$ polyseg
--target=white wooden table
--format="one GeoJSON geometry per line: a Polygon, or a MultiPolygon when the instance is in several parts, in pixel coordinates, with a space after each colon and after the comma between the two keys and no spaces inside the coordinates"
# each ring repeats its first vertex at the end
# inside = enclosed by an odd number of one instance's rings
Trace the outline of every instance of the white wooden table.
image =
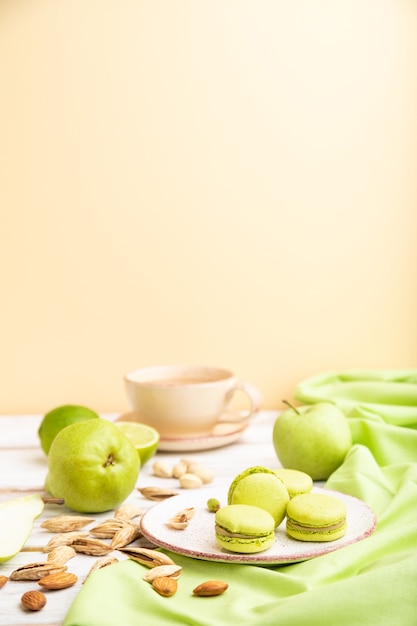
{"type": "MultiPolygon", "coordinates": [[[[154,477],[152,470],[153,461],[163,459],[172,465],[185,456],[194,458],[214,471],[215,479],[208,487],[228,487],[232,478],[243,469],[253,465],[262,465],[273,468],[279,466],[272,442],[272,429],[279,411],[261,411],[243,433],[237,442],[219,448],[196,452],[160,452],[142,468],[136,487],[156,485],[178,490],[178,481],[154,477]]],[[[47,472],[47,460],[40,447],[37,432],[41,419],[39,415],[0,416],[0,502],[31,493],[43,493],[44,480],[47,472]]],[[[0,591],[0,626],[17,626],[28,625],[57,626],[62,624],[67,611],[83,583],[96,557],[79,554],[67,563],[69,570],[78,576],[78,582],[73,586],[62,590],[45,592],[48,604],[38,612],[27,611],[22,607],[20,598],[26,590],[42,589],[34,582],[8,580],[0,591]]],[[[19,566],[37,561],[47,560],[42,549],[53,535],[40,527],[41,522],[50,517],[65,514],[76,514],[59,505],[46,505],[42,514],[35,522],[32,533],[21,552],[7,562],[0,564],[0,575],[7,576],[19,566]]],[[[127,499],[145,509],[155,503],[146,499],[135,489],[127,499]]],[[[89,516],[98,521],[112,517],[112,512],[89,516]]],[[[112,420],[118,415],[105,414],[103,418],[112,420]]],[[[119,552],[114,554],[119,560],[123,558],[119,552]]]]}

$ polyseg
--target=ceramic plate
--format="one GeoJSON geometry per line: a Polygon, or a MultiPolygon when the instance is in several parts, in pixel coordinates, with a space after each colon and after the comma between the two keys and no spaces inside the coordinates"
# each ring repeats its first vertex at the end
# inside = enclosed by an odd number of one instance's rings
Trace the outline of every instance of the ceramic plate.
{"type": "Polygon", "coordinates": [[[206,435],[182,438],[161,438],[158,447],[158,451],[179,452],[202,451],[217,448],[228,445],[237,441],[248,426],[248,423],[218,423],[211,433],[206,435]]]}
{"type": "Polygon", "coordinates": [[[340,499],[346,504],[348,528],[343,538],[329,542],[302,542],[291,538],[286,534],[285,519],[276,531],[276,537],[274,545],[266,551],[255,554],[243,554],[228,552],[217,545],[214,535],[214,514],[207,509],[207,498],[216,497],[222,505],[228,504],[226,490],[202,489],[196,492],[171,497],[151,507],[143,516],[141,520],[142,532],[149,541],[158,546],[182,555],[210,561],[264,565],[276,565],[304,561],[336,550],[361,540],[372,534],[376,526],[376,516],[368,506],[357,498],[333,491],[317,488],[312,491],[327,493],[340,499]],[[193,507],[197,509],[186,530],[176,530],[169,527],[166,522],[184,508],[193,507]]]}

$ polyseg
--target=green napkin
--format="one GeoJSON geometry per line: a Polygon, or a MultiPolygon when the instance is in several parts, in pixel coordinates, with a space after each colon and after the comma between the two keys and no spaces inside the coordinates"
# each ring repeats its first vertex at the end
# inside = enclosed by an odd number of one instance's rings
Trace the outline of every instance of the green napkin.
{"type": "Polygon", "coordinates": [[[318,375],[301,382],[296,389],[295,397],[305,403],[313,403],[322,400],[331,400],[337,403],[348,415],[350,411],[362,411],[368,419],[400,426],[408,426],[417,428],[417,370],[404,369],[400,370],[368,370],[355,369],[342,372],[329,372],[318,375]]]}
{"type": "Polygon", "coordinates": [[[346,412],[354,435],[354,443],[343,464],[327,481],[325,486],[361,498],[375,511],[378,521],[376,531],[366,539],[325,555],[303,562],[284,566],[268,567],[207,562],[176,555],[170,555],[183,569],[177,593],[169,598],[160,597],[142,578],[146,568],[129,560],[97,571],[89,577],[73,603],[64,622],[64,626],[165,625],[174,623],[197,626],[214,626],[238,623],[243,626],[320,626],[324,623],[337,626],[417,626],[417,371],[360,371],[355,373],[332,373],[303,382],[297,387],[296,398],[306,402],[330,399],[339,403],[346,412]],[[230,587],[223,595],[211,598],[194,597],[191,592],[196,585],[206,580],[219,578],[227,581],[230,587]]]}

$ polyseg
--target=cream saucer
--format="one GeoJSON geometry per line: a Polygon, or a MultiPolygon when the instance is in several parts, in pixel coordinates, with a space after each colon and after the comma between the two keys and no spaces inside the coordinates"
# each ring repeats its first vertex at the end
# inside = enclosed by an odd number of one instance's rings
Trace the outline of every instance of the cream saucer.
{"type": "Polygon", "coordinates": [[[229,445],[237,441],[248,426],[248,423],[231,423],[223,422],[216,425],[211,433],[204,435],[198,435],[190,437],[172,438],[165,438],[161,437],[158,447],[158,451],[177,452],[186,452],[207,450],[229,445]]]}

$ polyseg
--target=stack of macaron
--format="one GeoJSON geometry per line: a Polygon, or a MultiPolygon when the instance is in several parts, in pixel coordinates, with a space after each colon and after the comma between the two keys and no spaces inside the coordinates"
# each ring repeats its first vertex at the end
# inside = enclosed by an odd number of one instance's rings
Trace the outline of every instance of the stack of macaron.
{"type": "Polygon", "coordinates": [[[342,537],[346,531],[346,507],[344,503],[333,496],[320,493],[312,493],[313,482],[310,476],[301,471],[286,469],[273,470],[260,466],[253,466],[238,474],[230,485],[227,496],[228,503],[217,511],[215,517],[215,535],[218,545],[229,551],[248,554],[264,551],[271,547],[275,540],[275,529],[286,519],[286,531],[290,537],[303,541],[331,541],[342,537]]]}

